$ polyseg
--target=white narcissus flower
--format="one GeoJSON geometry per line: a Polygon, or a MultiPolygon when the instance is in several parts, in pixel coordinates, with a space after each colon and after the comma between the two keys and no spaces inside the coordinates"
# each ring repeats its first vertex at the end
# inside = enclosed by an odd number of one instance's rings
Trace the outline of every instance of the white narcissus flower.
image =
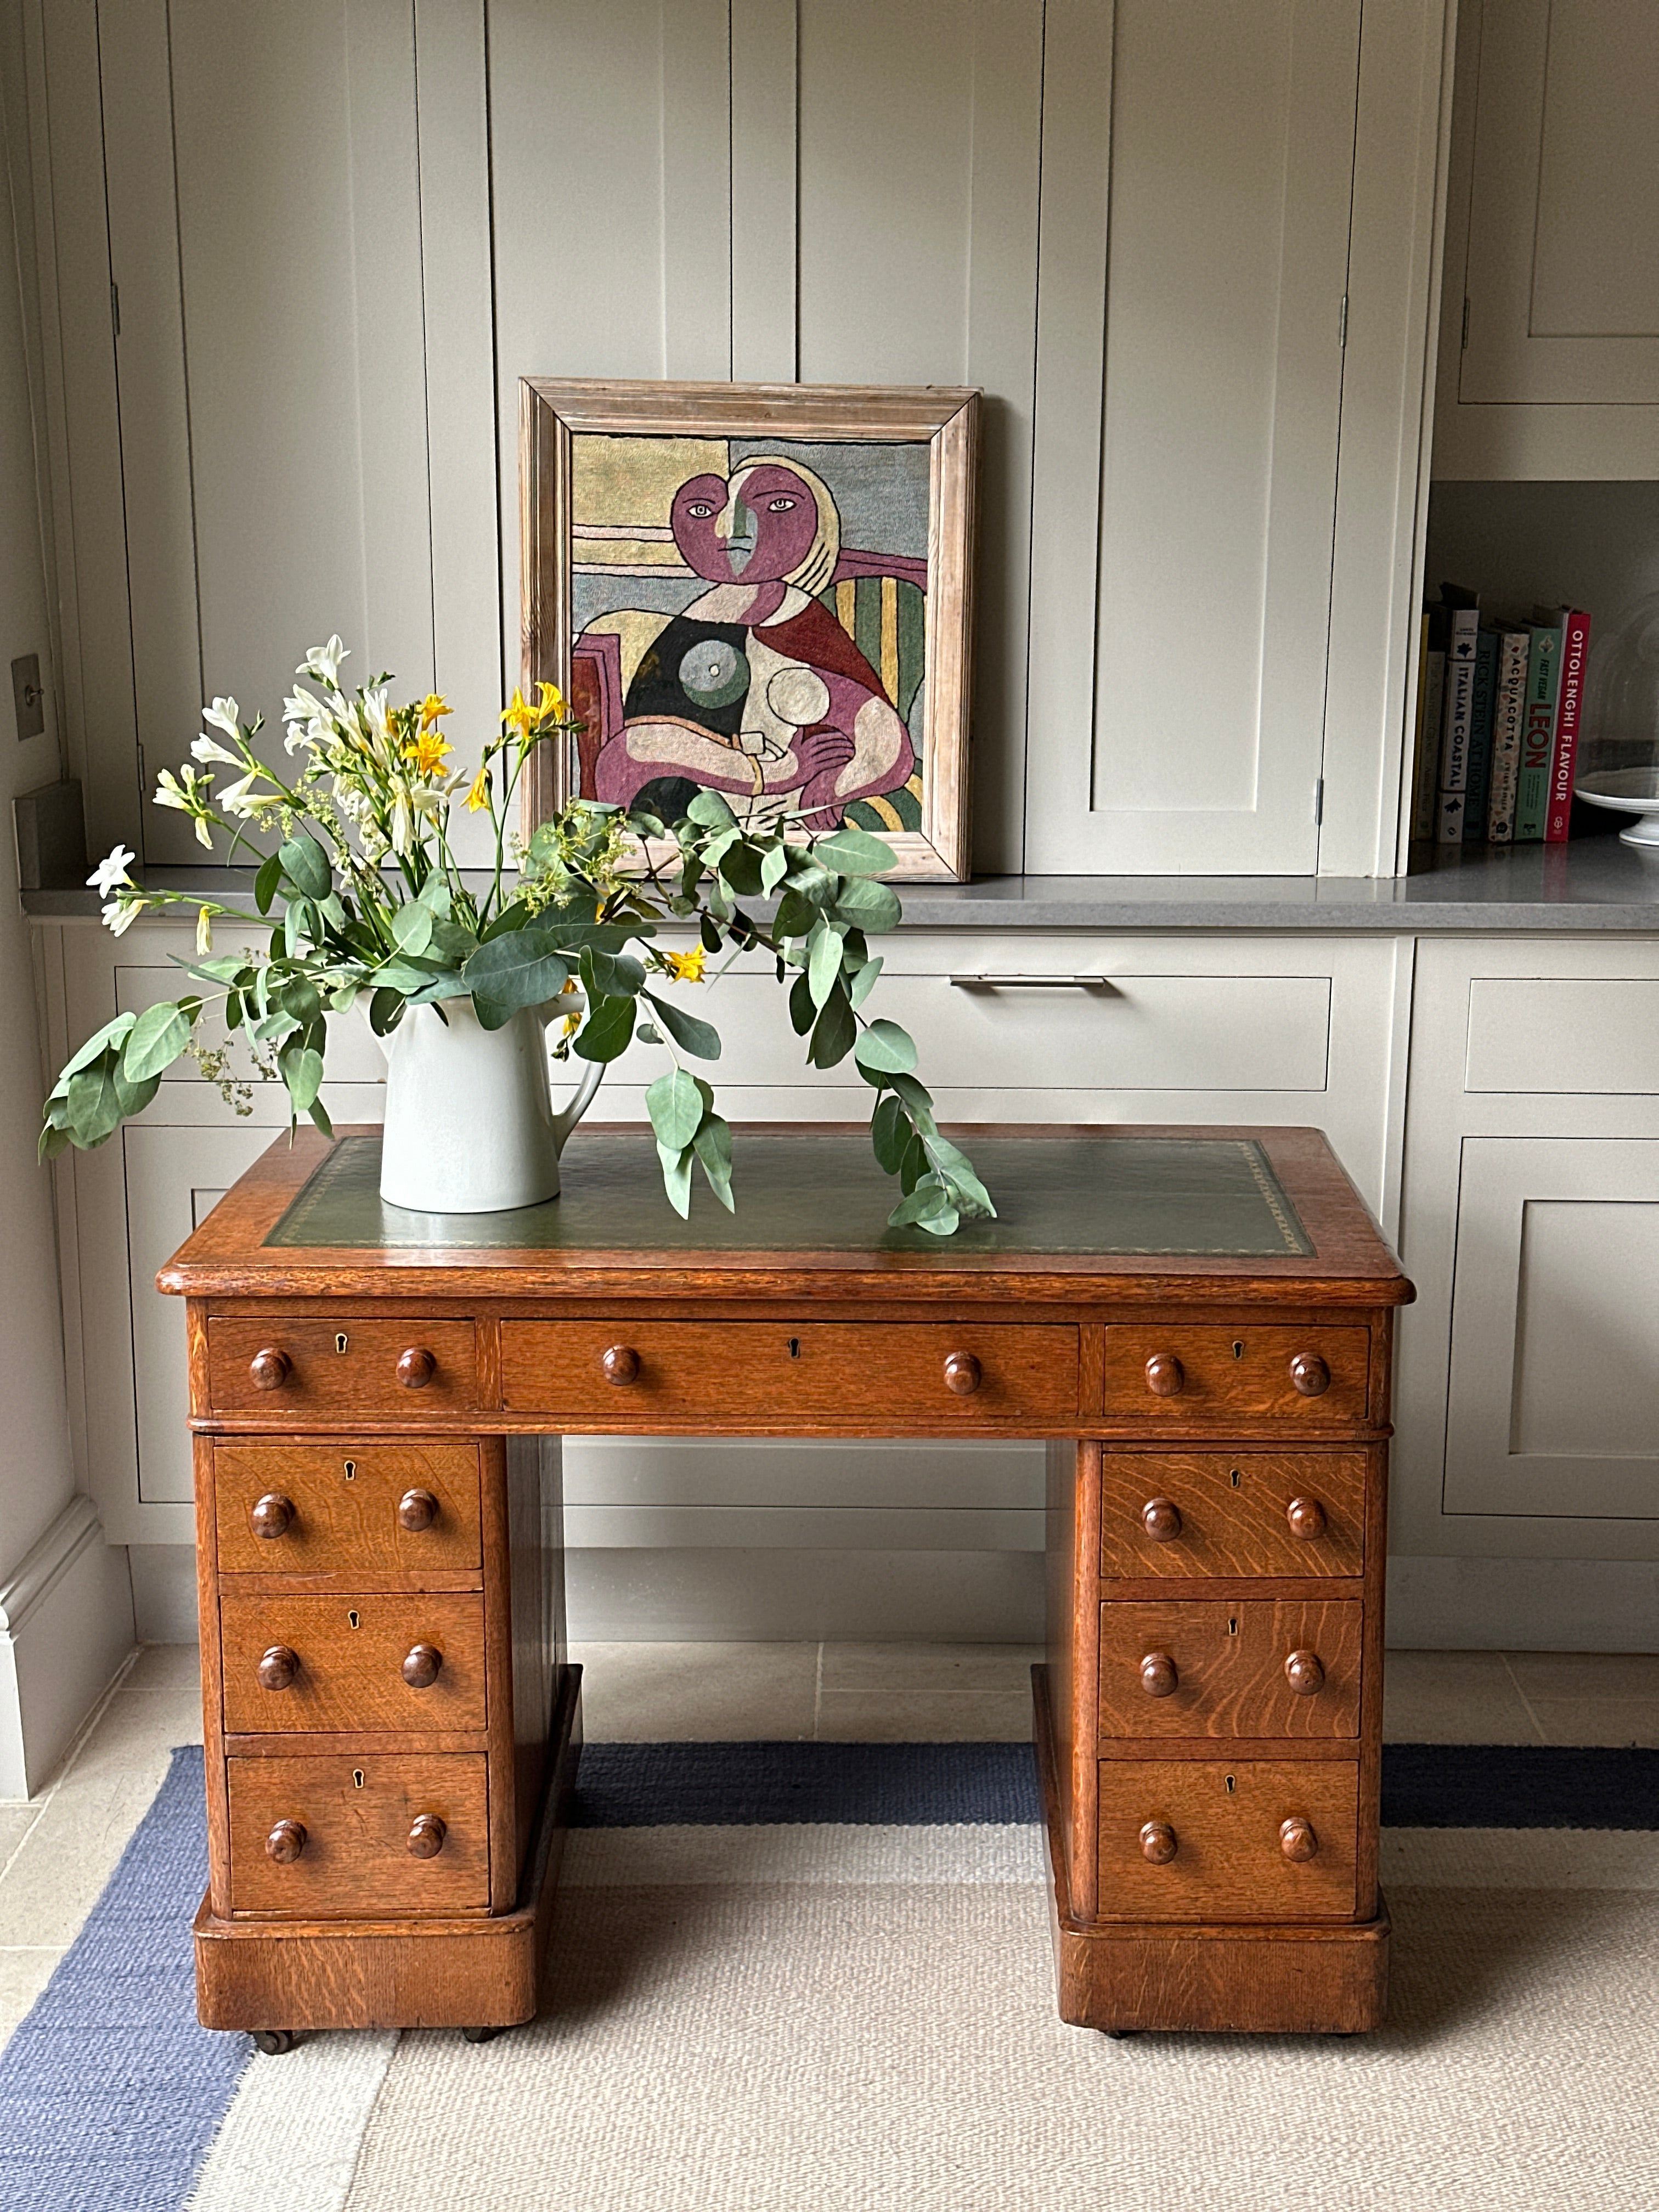
{"type": "Polygon", "coordinates": [[[233,738],[240,735],[240,710],[238,703],[233,696],[215,697],[210,707],[204,707],[203,716],[205,722],[222,730],[233,738]]]}
{"type": "Polygon", "coordinates": [[[226,764],[240,769],[244,765],[240,757],[204,732],[193,740],[191,750],[193,757],[198,762],[226,764]]]}
{"type": "Polygon", "coordinates": [[[146,902],[141,896],[124,900],[113,899],[102,908],[102,922],[118,939],[128,929],[143,911],[146,902]]]}
{"type": "Polygon", "coordinates": [[[119,844],[97,866],[86,882],[102,896],[109,896],[119,885],[131,882],[130,869],[137,856],[131,849],[119,844]]]}
{"type": "Polygon", "coordinates": [[[310,647],[302,664],[295,672],[296,675],[308,675],[337,690],[340,663],[349,655],[339,635],[331,635],[325,646],[310,647]]]}
{"type": "Polygon", "coordinates": [[[198,910],[196,934],[196,951],[198,957],[204,957],[212,951],[211,917],[208,909],[204,908],[198,910]]]}
{"type": "Polygon", "coordinates": [[[399,783],[395,789],[391,834],[392,850],[400,858],[409,854],[413,844],[413,814],[409,791],[405,785],[399,783]]]}
{"type": "Polygon", "coordinates": [[[394,752],[393,737],[389,723],[386,705],[387,694],[384,686],[364,692],[362,699],[362,715],[368,730],[386,760],[392,759],[394,752]]]}
{"type": "Polygon", "coordinates": [[[251,787],[258,781],[261,771],[257,769],[249,772],[219,795],[219,805],[223,811],[234,817],[245,817],[252,814],[262,802],[258,798],[250,796],[251,787]]]}

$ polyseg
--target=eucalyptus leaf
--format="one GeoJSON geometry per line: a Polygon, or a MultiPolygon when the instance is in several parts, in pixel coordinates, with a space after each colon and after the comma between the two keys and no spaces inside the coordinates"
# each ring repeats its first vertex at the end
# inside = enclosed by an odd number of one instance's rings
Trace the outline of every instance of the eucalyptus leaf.
{"type": "Polygon", "coordinates": [[[393,939],[400,949],[409,955],[418,956],[426,951],[432,939],[434,916],[432,908],[417,901],[395,909],[392,916],[391,927],[393,939]]]}
{"type": "Polygon", "coordinates": [[[326,854],[316,839],[304,830],[298,830],[281,845],[278,856],[283,873],[305,896],[317,901],[327,897],[332,887],[332,871],[326,854]]]}
{"type": "Polygon", "coordinates": [[[732,1192],[732,1151],[731,1129],[723,1118],[710,1110],[705,1112],[693,1139],[693,1149],[704,1170],[705,1176],[721,1204],[730,1212],[736,1212],[732,1192]]]}
{"type": "Polygon", "coordinates": [[[783,879],[787,867],[788,856],[787,848],[781,842],[769,845],[762,856],[760,872],[761,889],[763,895],[769,895],[783,879]]]}
{"type": "Polygon", "coordinates": [[[732,891],[741,896],[759,896],[763,889],[762,855],[744,841],[732,845],[720,861],[720,874],[732,891]]]}
{"type": "Polygon", "coordinates": [[[281,1072],[294,1106],[300,1110],[307,1110],[318,1096],[323,1079],[324,1063],[321,1054],[313,1048],[307,1047],[282,1055],[281,1072]]]}
{"type": "Polygon", "coordinates": [[[844,878],[833,902],[833,912],[840,918],[871,933],[891,932],[899,923],[902,908],[897,895],[888,884],[869,878],[844,878]]]}
{"type": "Polygon", "coordinates": [[[817,1018],[817,1010],[812,1000],[806,975],[803,973],[796,977],[790,989],[787,1003],[790,1019],[797,1035],[805,1036],[811,1030],[817,1018]]]}
{"type": "Polygon", "coordinates": [[[817,863],[843,876],[864,878],[879,876],[897,865],[897,855],[880,838],[855,827],[846,824],[829,835],[813,841],[812,855],[817,863]]]}
{"type": "Polygon", "coordinates": [[[48,1122],[40,1132],[38,1148],[38,1160],[43,1164],[56,1157],[70,1147],[73,1141],[67,1128],[48,1122]]]}
{"type": "Polygon", "coordinates": [[[881,1079],[903,1102],[918,1127],[931,1132],[934,1127],[932,1096],[914,1075],[896,1072],[881,1079]]]}
{"type": "Polygon", "coordinates": [[[122,1012],[96,1031],[64,1065],[53,1095],[60,1095],[67,1089],[67,1080],[98,1059],[108,1046],[119,1046],[135,1026],[137,1018],[133,1012],[122,1012]]]}
{"type": "Polygon", "coordinates": [[[690,1144],[677,1153],[659,1143],[658,1149],[666,1192],[670,1201],[682,1218],[689,1218],[690,1205],[691,1172],[694,1152],[690,1144]]]}
{"type": "Polygon", "coordinates": [[[917,1051],[914,1041],[902,1027],[888,1019],[878,1019],[870,1024],[858,1038],[854,1049],[855,1062],[868,1077],[911,1073],[917,1063],[917,1051]]]}
{"type": "Polygon", "coordinates": [[[126,1077],[118,1063],[112,1072],[117,1099],[121,1116],[127,1118],[142,1112],[153,1100],[160,1088],[161,1076],[157,1073],[136,1084],[126,1077]]]}
{"type": "Polygon", "coordinates": [[[857,1036],[857,1024],[844,992],[837,987],[821,1011],[812,1033],[809,1050],[810,1063],[823,1069],[837,1065],[853,1048],[857,1036]]]}
{"type": "Polygon", "coordinates": [[[647,990],[642,994],[654,1008],[658,1018],[681,1048],[698,1058],[712,1060],[720,1059],[722,1047],[720,1035],[709,1024],[683,1011],[656,994],[647,990]]]}
{"type": "Polygon", "coordinates": [[[861,1007],[882,970],[884,962],[878,956],[866,961],[847,985],[849,1000],[855,1012],[861,1007]]]}
{"type": "Polygon", "coordinates": [[[282,854],[278,852],[267,856],[256,874],[253,895],[257,909],[261,915],[269,915],[283,876],[283,864],[282,854]]]}
{"type": "Polygon", "coordinates": [[[313,1100],[307,1109],[313,1123],[324,1135],[331,1139],[334,1133],[331,1118],[319,1098],[313,1100]]]}
{"type": "Polygon", "coordinates": [[[129,1082],[137,1085],[158,1074],[180,1055],[190,1039],[191,1022],[182,1008],[175,1004],[164,1003],[149,1008],[140,1014],[125,1041],[120,1064],[129,1082]]]}
{"type": "Polygon", "coordinates": [[[888,1092],[880,1097],[872,1115],[871,1129],[873,1152],[879,1166],[889,1175],[897,1175],[911,1132],[901,1103],[894,1094],[888,1092]]]}
{"type": "Polygon", "coordinates": [[[617,1059],[626,1050],[632,1036],[638,1002],[632,996],[603,999],[590,1011],[587,1021],[573,1042],[576,1054],[590,1062],[604,1064],[617,1059]]]}
{"type": "Polygon", "coordinates": [[[691,799],[686,809],[686,818],[697,824],[718,831],[735,828],[735,818],[727,803],[718,793],[709,789],[702,789],[691,799]]]}
{"type": "Polygon", "coordinates": [[[809,940],[806,975],[814,1006],[822,1010],[840,981],[842,959],[842,940],[820,916],[814,923],[809,940]]]}
{"type": "Polygon", "coordinates": [[[678,1153],[691,1143],[704,1114],[704,1101],[697,1084],[688,1072],[678,1068],[653,1080],[645,1094],[647,1111],[660,1147],[678,1153]]]}
{"type": "Polygon", "coordinates": [[[617,997],[637,994],[645,982],[646,970],[642,963],[632,955],[608,951],[595,946],[584,947],[580,962],[582,984],[592,998],[617,997]]]}
{"type": "Polygon", "coordinates": [[[76,1145],[82,1149],[95,1148],[108,1138],[121,1119],[119,1101],[115,1085],[112,1064],[106,1062],[77,1073],[70,1081],[67,1096],[69,1123],[76,1145]]]}
{"type": "Polygon", "coordinates": [[[468,959],[461,972],[475,997],[487,1000],[493,1008],[510,1011],[545,1003],[561,991],[574,963],[560,957],[552,933],[533,927],[483,942],[468,959]]]}
{"type": "Polygon", "coordinates": [[[383,986],[373,991],[369,1004],[369,1020],[372,1031],[380,1036],[389,1034],[401,1018],[404,1001],[402,994],[392,988],[383,986]]]}

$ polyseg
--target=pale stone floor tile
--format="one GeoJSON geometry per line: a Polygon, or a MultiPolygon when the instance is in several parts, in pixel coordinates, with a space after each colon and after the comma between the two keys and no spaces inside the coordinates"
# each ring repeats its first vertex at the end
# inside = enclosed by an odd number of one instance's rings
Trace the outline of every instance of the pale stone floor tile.
{"type": "Polygon", "coordinates": [[[0,1876],[0,1945],[64,1945],[71,1942],[113,1870],[128,1840],[155,1796],[161,1775],[127,1770],[77,1787],[80,1778],[73,1774],[53,1795],[31,1832],[0,1876]]]}
{"type": "Polygon", "coordinates": [[[933,1691],[955,1692],[1016,1692],[1030,1698],[1030,1668],[1045,1656],[1040,1645],[996,1644],[859,1643],[827,1642],[823,1646],[820,1680],[823,1692],[880,1690],[900,1695],[933,1691]]]}
{"type": "Polygon", "coordinates": [[[1398,1650],[1386,1654],[1383,1731],[1386,1741],[1430,1743],[1536,1743],[1544,1740],[1500,1653],[1398,1650]]]}
{"type": "Polygon", "coordinates": [[[1527,1699],[1546,1742],[1559,1746],[1579,1746],[1659,1747],[1659,1701],[1641,1698],[1547,1698],[1529,1692],[1527,1699]]]}
{"type": "Polygon", "coordinates": [[[10,2033],[28,2013],[64,1954],[64,1947],[41,1945],[0,1948],[0,2049],[3,2049],[10,2033]]]}
{"type": "Polygon", "coordinates": [[[38,1808],[23,1803],[9,1803],[0,1807],[0,1875],[5,1869],[37,1815],[38,1808]]]}
{"type": "Polygon", "coordinates": [[[185,1686],[196,1688],[199,1684],[199,1649],[194,1643],[176,1644],[141,1644],[120,1686],[125,1689],[163,1689],[185,1686]]]}
{"type": "Polygon", "coordinates": [[[591,1741],[777,1741],[810,1739],[813,1728],[817,1657],[816,1643],[788,1643],[585,1644],[572,1647],[570,1657],[582,1666],[583,1736],[591,1741]]]}
{"type": "Polygon", "coordinates": [[[1650,1700],[1659,1709],[1659,1654],[1545,1653],[1527,1651],[1504,1654],[1511,1674],[1528,1703],[1536,1696],[1553,1700],[1606,1697],[1650,1700]]]}
{"type": "Polygon", "coordinates": [[[859,1742],[1026,1741],[1031,1737],[1032,1708],[1029,1688],[957,1692],[939,1691],[824,1691],[820,1697],[817,1733],[820,1741],[859,1742]]]}

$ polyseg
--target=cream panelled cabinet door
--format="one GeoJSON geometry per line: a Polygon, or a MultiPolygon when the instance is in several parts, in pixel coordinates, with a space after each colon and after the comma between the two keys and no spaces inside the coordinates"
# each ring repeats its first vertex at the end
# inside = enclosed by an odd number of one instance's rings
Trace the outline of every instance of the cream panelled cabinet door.
{"type": "Polygon", "coordinates": [[[1038,302],[1036,514],[1032,581],[1028,866],[1039,872],[1310,873],[1316,870],[1359,53],[1358,0],[1115,0],[1115,5],[1050,10],[1038,302]]]}
{"type": "Polygon", "coordinates": [[[1435,468],[1439,477],[1650,477],[1659,472],[1659,9],[1649,0],[1468,0],[1460,21],[1435,468]]]}

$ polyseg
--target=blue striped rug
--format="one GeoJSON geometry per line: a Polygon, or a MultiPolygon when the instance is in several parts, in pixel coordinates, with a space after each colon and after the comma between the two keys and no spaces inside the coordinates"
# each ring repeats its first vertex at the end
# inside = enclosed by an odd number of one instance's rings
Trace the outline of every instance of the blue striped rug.
{"type": "MultiPolygon", "coordinates": [[[[167,1776],[79,1936],[0,2059],[0,2205],[5,2212],[182,2212],[250,2057],[245,2038],[204,2031],[195,2023],[190,1925],[203,1888],[205,1851],[202,1752],[175,1750],[167,1776]]],[[[584,1829],[760,1827],[820,1823],[851,1828],[962,1826],[1026,1832],[1040,1819],[1033,1759],[1022,1744],[860,1745],[792,1743],[590,1745],[583,1755],[573,1823],[584,1829]]],[[[1659,1750],[1389,1746],[1384,1757],[1383,1822],[1413,1828],[1659,1830],[1659,1750]]]]}

